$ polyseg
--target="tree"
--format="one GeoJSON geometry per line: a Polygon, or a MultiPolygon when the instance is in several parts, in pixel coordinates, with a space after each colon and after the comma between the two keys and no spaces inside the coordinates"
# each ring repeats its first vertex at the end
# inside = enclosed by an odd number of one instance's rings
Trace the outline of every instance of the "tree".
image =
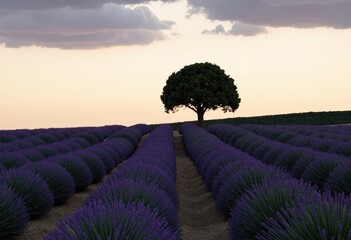
{"type": "Polygon", "coordinates": [[[239,106],[241,99],[240,99],[233,79],[222,70],[219,66],[207,62],[205,63],[197,63],[186,66],[179,71],[170,75],[162,92],[161,99],[165,108],[166,113],[178,111],[179,108],[186,107],[197,113],[199,126],[203,127],[204,113],[209,110],[215,110],[220,107],[225,112],[234,112],[239,106]]]}

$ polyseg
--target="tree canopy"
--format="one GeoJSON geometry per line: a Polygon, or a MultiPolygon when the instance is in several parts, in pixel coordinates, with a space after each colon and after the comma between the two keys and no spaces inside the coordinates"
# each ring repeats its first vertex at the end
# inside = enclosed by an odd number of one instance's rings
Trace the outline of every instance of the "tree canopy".
{"type": "Polygon", "coordinates": [[[215,110],[220,108],[225,112],[234,112],[239,106],[241,100],[238,93],[233,79],[228,75],[217,65],[206,62],[207,63],[197,63],[186,66],[179,71],[170,75],[163,90],[161,97],[166,113],[172,112],[176,112],[179,108],[186,107],[197,113],[199,126],[203,126],[203,117],[205,112],[209,110],[215,110]]]}

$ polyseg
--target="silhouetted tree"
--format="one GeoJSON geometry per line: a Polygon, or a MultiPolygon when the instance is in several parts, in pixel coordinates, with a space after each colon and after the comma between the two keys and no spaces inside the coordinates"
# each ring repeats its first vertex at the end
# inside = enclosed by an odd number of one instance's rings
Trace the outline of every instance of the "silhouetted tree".
{"type": "Polygon", "coordinates": [[[215,110],[220,107],[225,112],[234,112],[239,106],[241,99],[240,99],[233,79],[222,70],[219,66],[207,62],[205,63],[197,63],[186,66],[179,71],[170,75],[162,92],[161,99],[165,108],[166,113],[178,111],[178,108],[185,107],[189,108],[197,113],[198,119],[198,125],[202,127],[204,126],[204,113],[209,110],[215,110]]]}

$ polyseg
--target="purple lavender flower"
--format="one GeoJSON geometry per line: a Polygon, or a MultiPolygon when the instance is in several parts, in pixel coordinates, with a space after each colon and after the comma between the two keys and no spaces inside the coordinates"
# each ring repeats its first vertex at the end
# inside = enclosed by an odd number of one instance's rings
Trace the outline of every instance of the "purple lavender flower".
{"type": "Polygon", "coordinates": [[[20,149],[26,149],[31,148],[35,146],[34,144],[26,140],[18,140],[11,143],[15,145],[20,149]]]}
{"type": "Polygon", "coordinates": [[[116,170],[110,177],[105,180],[106,184],[114,181],[118,181],[122,179],[127,178],[135,180],[135,181],[139,179],[144,181],[148,184],[152,184],[156,185],[161,189],[168,194],[168,196],[172,199],[175,204],[178,202],[178,195],[175,186],[175,182],[163,171],[156,165],[141,163],[135,163],[127,160],[126,164],[116,169],[116,170]]]}
{"type": "Polygon", "coordinates": [[[85,190],[92,182],[93,180],[93,176],[91,171],[87,164],[78,157],[70,154],[63,154],[65,155],[61,155],[48,159],[48,161],[52,162],[59,165],[65,169],[70,173],[73,178],[75,182],[75,191],[78,192],[85,190]]]}
{"type": "Polygon", "coordinates": [[[246,165],[246,167],[232,173],[228,178],[221,188],[216,198],[217,209],[229,218],[230,211],[235,204],[238,199],[248,191],[255,186],[260,185],[265,181],[270,180],[268,181],[287,179],[292,179],[291,175],[272,166],[267,166],[258,164],[251,166],[246,165]]]}
{"type": "Polygon", "coordinates": [[[296,136],[288,141],[287,143],[295,146],[302,147],[309,147],[319,138],[304,136],[296,136]]]}
{"type": "Polygon", "coordinates": [[[77,138],[76,137],[82,138],[87,141],[90,145],[94,145],[99,143],[100,142],[98,138],[93,134],[88,132],[80,132],[75,134],[71,137],[77,138]]]}
{"type": "Polygon", "coordinates": [[[219,154],[211,161],[209,161],[207,169],[202,174],[205,183],[210,190],[212,189],[212,185],[214,180],[220,173],[223,169],[224,169],[232,162],[238,161],[241,158],[234,154],[236,152],[232,151],[227,151],[229,152],[224,152],[223,154],[219,154]]]}
{"type": "Polygon", "coordinates": [[[255,186],[245,193],[236,203],[230,213],[229,226],[231,239],[253,239],[266,230],[265,226],[262,224],[270,218],[276,218],[279,212],[283,209],[291,208],[300,203],[301,199],[305,198],[308,199],[314,199],[319,195],[316,190],[309,185],[297,181],[291,180],[274,180],[268,181],[260,185],[255,186]]]}
{"type": "Polygon", "coordinates": [[[257,147],[253,153],[252,154],[253,157],[260,160],[264,158],[262,157],[272,148],[272,144],[269,142],[265,142],[267,143],[264,143],[259,146],[257,146],[257,147]]]}
{"type": "Polygon", "coordinates": [[[169,155],[165,153],[167,149],[164,147],[160,149],[165,149],[161,152],[159,152],[160,147],[156,150],[149,149],[144,151],[140,151],[141,155],[137,154],[135,154],[131,157],[129,159],[130,161],[125,162],[125,164],[129,164],[130,162],[137,163],[143,163],[151,165],[156,166],[167,174],[170,179],[174,182],[176,181],[176,170],[175,157],[175,153],[173,150],[173,154],[169,155]],[[153,152],[154,156],[149,152],[153,152]]]}
{"type": "Polygon", "coordinates": [[[88,148],[85,150],[92,153],[98,156],[103,162],[105,166],[107,173],[111,172],[114,167],[115,167],[115,163],[110,153],[107,151],[97,146],[95,147],[88,148]]]}
{"type": "Polygon", "coordinates": [[[318,159],[322,158],[326,155],[324,154],[311,151],[309,152],[307,151],[302,157],[295,161],[295,163],[291,171],[294,177],[298,179],[300,179],[304,171],[305,171],[309,164],[317,160],[318,159]]]}
{"type": "Polygon", "coordinates": [[[351,192],[351,161],[347,161],[345,160],[336,168],[330,174],[324,186],[325,188],[330,190],[333,192],[342,192],[346,194],[350,194],[351,192]]]}
{"type": "Polygon", "coordinates": [[[119,164],[132,154],[136,148],[131,142],[123,138],[115,138],[113,139],[104,141],[102,144],[96,145],[108,151],[112,155],[116,166],[119,164]]]}
{"type": "Polygon", "coordinates": [[[48,133],[41,133],[34,136],[41,139],[46,143],[51,143],[59,141],[59,139],[52,134],[48,133]]]}
{"type": "Polygon", "coordinates": [[[123,202],[127,204],[131,202],[139,203],[143,203],[145,207],[149,207],[152,209],[158,210],[158,215],[166,220],[169,224],[172,229],[178,229],[179,227],[178,212],[177,208],[169,196],[155,184],[148,183],[143,180],[139,179],[135,180],[126,178],[120,180],[116,180],[102,185],[98,187],[95,191],[90,194],[85,203],[86,205],[90,204],[94,201],[101,201],[105,203],[110,203],[114,201],[118,201],[123,202]]]}
{"type": "Polygon", "coordinates": [[[58,152],[60,154],[68,153],[72,151],[73,151],[73,149],[62,142],[56,142],[51,144],[48,146],[55,148],[58,152]]]}
{"type": "Polygon", "coordinates": [[[108,204],[96,201],[95,201],[90,204],[78,210],[72,215],[62,220],[57,224],[57,228],[42,239],[47,240],[66,240],[111,239],[147,239],[170,240],[174,240],[178,239],[176,230],[172,230],[167,224],[164,218],[160,218],[158,215],[157,210],[146,207],[141,203],[130,203],[112,202],[108,204]]]}
{"type": "Polygon", "coordinates": [[[107,173],[106,168],[103,162],[98,155],[95,154],[91,152],[84,150],[80,150],[76,151],[71,153],[71,154],[78,157],[87,164],[87,165],[90,169],[91,172],[93,176],[93,180],[92,183],[99,182],[106,174],[107,173]]]}
{"type": "Polygon", "coordinates": [[[32,136],[25,139],[25,140],[31,143],[35,146],[37,146],[41,145],[46,144],[46,142],[40,138],[35,136],[32,136]]]}
{"type": "Polygon", "coordinates": [[[53,207],[54,203],[54,199],[52,194],[48,185],[42,178],[28,170],[17,169],[14,169],[1,173],[0,183],[5,184],[13,189],[17,193],[19,197],[23,199],[25,203],[31,218],[36,218],[46,213],[53,207]]]}
{"type": "Polygon", "coordinates": [[[11,143],[0,143],[0,153],[13,152],[20,150],[21,149],[17,146],[11,143]]]}
{"type": "Polygon", "coordinates": [[[347,143],[343,143],[335,144],[331,149],[330,147],[329,152],[341,155],[347,157],[351,157],[351,143],[349,142],[347,143]]]}
{"type": "Polygon", "coordinates": [[[56,164],[50,162],[44,161],[40,161],[42,162],[37,162],[28,164],[22,167],[23,169],[27,169],[40,176],[48,185],[54,197],[55,205],[63,204],[65,202],[74,194],[75,190],[75,183],[73,178],[67,170],[60,166],[56,164]]]}
{"type": "Polygon", "coordinates": [[[340,143],[339,141],[328,139],[318,139],[318,140],[314,142],[311,146],[311,148],[318,151],[327,152],[332,148],[339,143],[340,143]]]}
{"type": "Polygon", "coordinates": [[[19,153],[24,156],[29,160],[32,162],[35,162],[44,160],[45,158],[44,156],[40,151],[33,148],[28,149],[22,150],[17,153],[19,153]]]}
{"type": "Polygon", "coordinates": [[[309,240],[322,239],[322,240],[339,239],[351,239],[351,203],[350,198],[342,194],[331,196],[330,193],[325,193],[323,197],[312,202],[303,202],[286,211],[283,211],[278,214],[276,219],[269,218],[264,225],[267,231],[260,234],[256,239],[263,240],[299,239],[309,240]]]}
{"type": "Polygon", "coordinates": [[[137,135],[130,129],[126,128],[127,129],[123,129],[113,134],[108,138],[110,139],[119,138],[123,138],[128,140],[129,141],[134,145],[132,146],[137,146],[139,142],[139,139],[137,135]]]}
{"type": "Polygon", "coordinates": [[[27,226],[29,219],[29,215],[27,210],[26,205],[22,199],[8,186],[4,184],[0,184],[0,239],[7,239],[13,236],[18,235],[24,231],[27,226]]]}
{"type": "Polygon", "coordinates": [[[274,144],[272,142],[272,146],[270,150],[266,152],[262,159],[261,160],[266,163],[270,164],[274,164],[278,156],[286,150],[286,146],[283,145],[278,143],[274,144]]]}
{"type": "Polygon", "coordinates": [[[26,164],[26,163],[30,163],[30,162],[26,157],[19,153],[15,152],[13,153],[0,153],[0,162],[3,166],[7,168],[7,169],[18,168],[26,164]]]}
{"type": "Polygon", "coordinates": [[[283,143],[286,143],[293,138],[298,136],[298,134],[289,132],[287,131],[284,132],[278,136],[275,140],[283,143]]]}
{"type": "Polygon", "coordinates": [[[75,136],[76,137],[71,137],[69,140],[76,143],[80,145],[80,148],[86,148],[91,146],[91,144],[85,139],[84,138],[75,136]]]}
{"type": "Polygon", "coordinates": [[[0,143],[9,143],[19,139],[18,137],[13,134],[9,133],[5,133],[7,132],[3,133],[0,133],[0,143]]]}
{"type": "MultiPolygon", "coordinates": [[[[245,160],[237,160],[239,161],[234,161],[230,163],[214,178],[213,183],[211,188],[212,190],[212,192],[215,198],[217,198],[220,191],[222,187],[227,181],[228,179],[233,173],[241,171],[241,170],[250,167],[247,165],[245,160]]],[[[258,162],[255,164],[259,164],[258,162]]],[[[249,166],[252,167],[254,166],[249,166]]]]}
{"type": "Polygon", "coordinates": [[[37,150],[46,158],[49,158],[60,154],[58,150],[54,147],[51,146],[47,144],[42,144],[44,145],[40,145],[34,148],[31,148],[37,150]]]}
{"type": "Polygon", "coordinates": [[[307,151],[303,149],[292,147],[290,147],[280,154],[278,156],[274,163],[274,166],[276,166],[286,170],[289,171],[294,167],[296,161],[297,161],[305,155],[307,151]]]}
{"type": "Polygon", "coordinates": [[[310,163],[301,176],[302,179],[316,185],[321,189],[322,189],[329,176],[333,170],[337,168],[343,160],[338,156],[331,156],[329,155],[324,158],[317,159],[317,160],[310,163]]]}
{"type": "Polygon", "coordinates": [[[71,148],[71,151],[82,149],[82,147],[78,142],[73,140],[74,139],[70,139],[60,142],[59,143],[64,145],[68,147],[70,150],[71,148]]]}
{"type": "Polygon", "coordinates": [[[0,172],[5,171],[7,170],[0,162],[0,172]]]}

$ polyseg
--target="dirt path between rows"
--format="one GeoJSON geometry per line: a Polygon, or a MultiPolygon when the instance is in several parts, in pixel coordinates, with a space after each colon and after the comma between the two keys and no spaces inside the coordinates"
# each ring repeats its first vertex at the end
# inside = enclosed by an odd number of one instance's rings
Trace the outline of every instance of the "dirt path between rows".
{"type": "Polygon", "coordinates": [[[180,205],[179,214],[182,233],[182,240],[225,240],[229,239],[228,230],[228,223],[224,216],[219,213],[216,209],[215,202],[211,193],[203,182],[196,168],[193,163],[187,155],[184,148],[181,135],[174,131],[174,135],[176,154],[177,180],[177,190],[179,195],[180,205]]]}
{"type": "MultiPolygon", "coordinates": [[[[176,149],[177,179],[177,187],[180,203],[179,215],[180,219],[182,234],[181,240],[229,240],[226,219],[216,211],[214,199],[212,195],[204,184],[195,167],[190,159],[186,154],[185,150],[182,143],[182,139],[178,132],[174,132],[174,137],[176,149]]],[[[48,213],[38,219],[30,221],[26,230],[22,235],[13,238],[13,240],[40,240],[50,231],[54,229],[56,222],[62,218],[71,214],[83,204],[90,193],[96,189],[102,182],[90,185],[85,191],[75,194],[64,204],[60,206],[56,206],[48,213]]],[[[139,145],[142,144],[146,137],[144,137],[139,145]]],[[[105,178],[109,177],[111,173],[105,176],[105,178]]]]}

